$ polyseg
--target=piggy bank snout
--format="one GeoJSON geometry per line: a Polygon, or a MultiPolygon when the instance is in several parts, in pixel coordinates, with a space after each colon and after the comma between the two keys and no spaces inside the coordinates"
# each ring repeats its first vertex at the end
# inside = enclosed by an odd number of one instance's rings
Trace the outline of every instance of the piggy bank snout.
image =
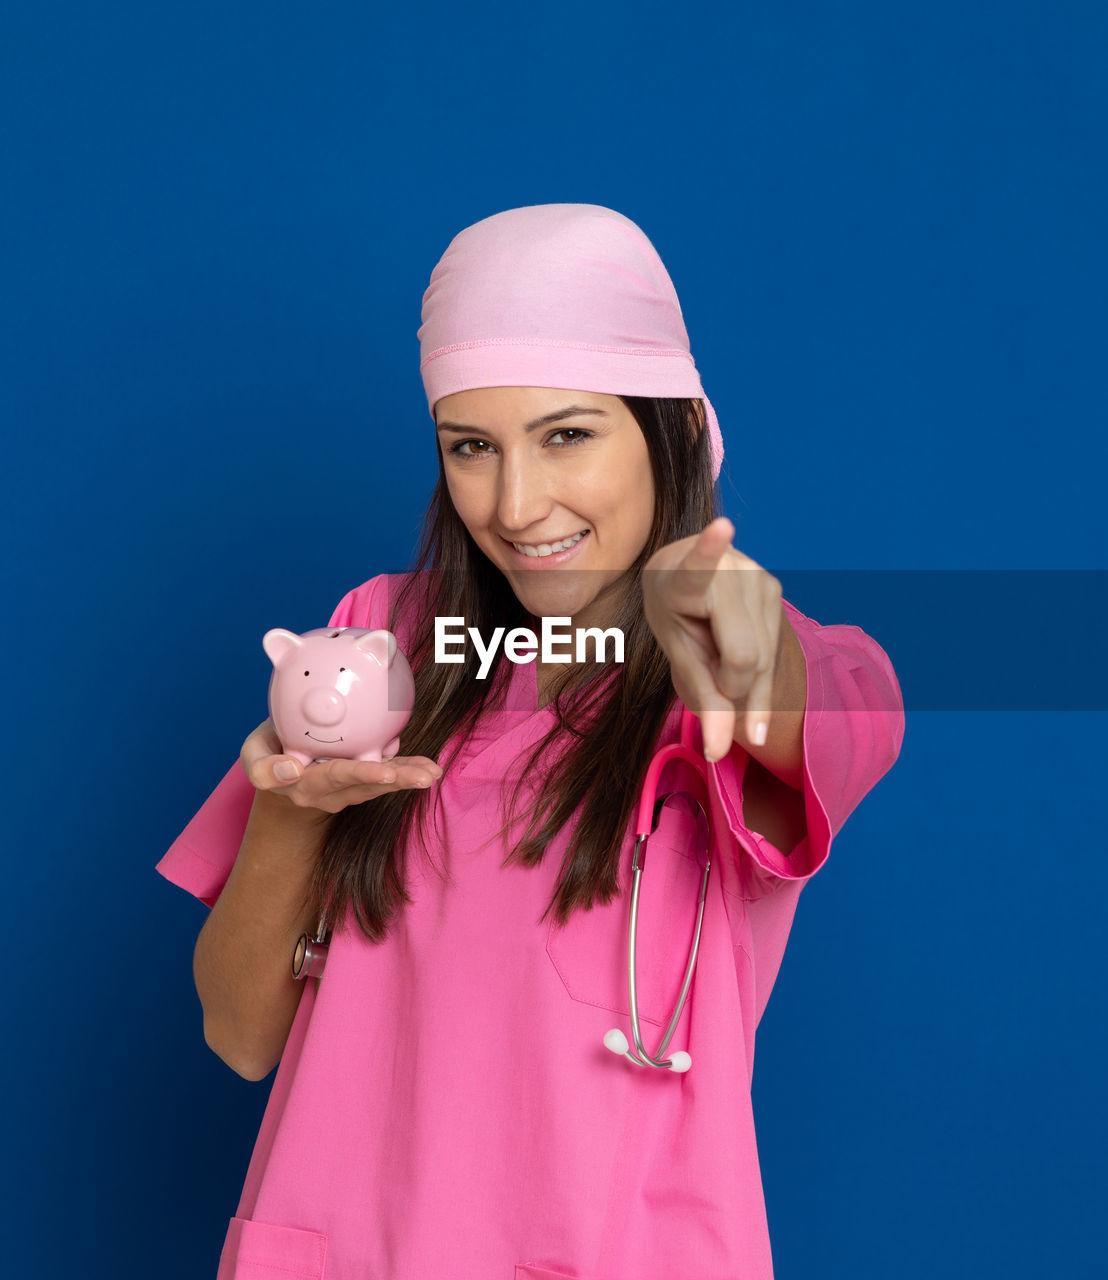
{"type": "Polygon", "coordinates": [[[416,697],[410,665],[392,633],[379,628],[339,628],[332,626],[298,634],[274,630],[263,637],[263,647],[273,666],[269,689],[270,716],[285,752],[305,765],[313,760],[339,758],[380,761],[386,752],[391,756],[398,751],[399,735],[410,718],[416,697]]]}
{"type": "Polygon", "coordinates": [[[314,724],[325,726],[334,726],[344,719],[346,707],[342,695],[333,689],[316,688],[309,691],[302,700],[301,707],[305,719],[314,724]]]}

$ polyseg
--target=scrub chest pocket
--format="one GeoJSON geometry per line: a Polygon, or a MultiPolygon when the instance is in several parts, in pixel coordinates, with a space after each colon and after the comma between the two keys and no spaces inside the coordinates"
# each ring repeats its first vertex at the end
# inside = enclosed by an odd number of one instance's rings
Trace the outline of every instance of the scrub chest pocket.
{"type": "MultiPolygon", "coordinates": [[[[637,945],[638,1014],[642,1020],[662,1028],[668,1023],[680,993],[694,933],[703,869],[696,850],[701,828],[689,801],[676,797],[663,806],[655,830],[647,842],[639,895],[637,945]]],[[[628,918],[634,838],[623,849],[620,868],[620,893],[609,903],[573,912],[564,928],[551,920],[545,949],[571,999],[628,1017],[628,918]]],[[[709,895],[717,869],[713,866],[709,879],[709,895]]],[[[695,976],[690,1001],[695,999],[695,976]]]]}
{"type": "Polygon", "coordinates": [[[328,1245],[327,1237],[312,1231],[236,1218],[231,1219],[220,1260],[217,1280],[324,1280],[328,1245]]]}

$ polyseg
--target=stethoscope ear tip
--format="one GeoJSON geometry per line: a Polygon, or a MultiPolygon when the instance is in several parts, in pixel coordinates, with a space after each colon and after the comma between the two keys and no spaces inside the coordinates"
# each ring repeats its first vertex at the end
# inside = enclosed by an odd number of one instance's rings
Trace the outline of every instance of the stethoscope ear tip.
{"type": "Polygon", "coordinates": [[[670,1055],[670,1070],[679,1073],[686,1073],[691,1067],[691,1057],[686,1051],[678,1051],[670,1055]]]}
{"type": "Polygon", "coordinates": [[[603,1042],[606,1048],[618,1055],[626,1055],[629,1051],[629,1043],[624,1033],[618,1029],[611,1029],[603,1036],[603,1042]]]}

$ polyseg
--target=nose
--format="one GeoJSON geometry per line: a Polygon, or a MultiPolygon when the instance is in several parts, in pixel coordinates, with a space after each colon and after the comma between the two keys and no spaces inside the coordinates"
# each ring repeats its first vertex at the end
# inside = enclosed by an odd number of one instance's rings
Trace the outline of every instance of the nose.
{"type": "Polygon", "coordinates": [[[507,450],[499,473],[498,518],[503,529],[509,532],[522,531],[541,522],[549,512],[551,504],[544,469],[528,447],[507,450]]]}
{"type": "Polygon", "coordinates": [[[315,688],[307,692],[302,700],[301,706],[303,715],[310,723],[320,726],[334,726],[344,719],[345,703],[341,695],[332,689],[315,688]]]}

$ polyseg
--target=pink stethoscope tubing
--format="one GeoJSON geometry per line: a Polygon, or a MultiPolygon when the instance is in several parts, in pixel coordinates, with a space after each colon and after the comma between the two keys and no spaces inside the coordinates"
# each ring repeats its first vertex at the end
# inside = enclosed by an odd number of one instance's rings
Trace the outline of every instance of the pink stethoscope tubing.
{"type": "Polygon", "coordinates": [[[684,1073],[691,1067],[691,1056],[680,1050],[667,1058],[663,1056],[674,1033],[689,994],[697,959],[710,866],[710,801],[707,782],[708,768],[706,759],[692,747],[694,716],[686,707],[682,713],[679,741],[661,748],[652,759],[645,774],[636,821],[636,840],[632,865],[628,942],[628,995],[633,1049],[620,1029],[611,1029],[604,1037],[605,1047],[638,1065],[684,1073]],[[643,1045],[638,1006],[637,977],[637,935],[639,894],[648,838],[656,828],[661,810],[666,802],[677,795],[688,796],[698,807],[708,829],[695,929],[683,982],[672,1016],[655,1051],[650,1054],[643,1045]],[[664,769],[674,764],[686,766],[690,785],[686,789],[657,796],[658,785],[664,769]]]}

